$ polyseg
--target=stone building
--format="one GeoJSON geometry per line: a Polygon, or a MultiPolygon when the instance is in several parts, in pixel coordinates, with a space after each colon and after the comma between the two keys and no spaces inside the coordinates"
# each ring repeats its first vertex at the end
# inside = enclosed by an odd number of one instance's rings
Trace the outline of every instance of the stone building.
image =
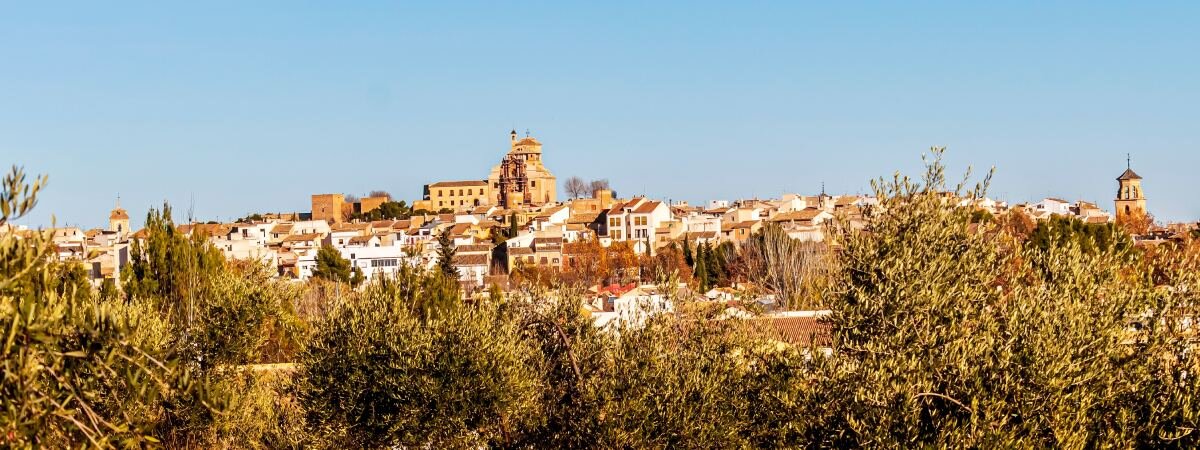
{"type": "Polygon", "coordinates": [[[1127,216],[1136,215],[1144,215],[1146,211],[1146,199],[1142,190],[1141,182],[1142,178],[1138,174],[1131,170],[1131,166],[1127,165],[1127,170],[1123,173],[1117,179],[1119,187],[1115,202],[1116,216],[1119,221],[1127,216]]]}
{"type": "Polygon", "coordinates": [[[120,207],[119,197],[113,210],[111,210],[109,220],[109,231],[117,234],[118,238],[122,238],[130,233],[130,219],[126,210],[120,207]]]}
{"type": "Polygon", "coordinates": [[[525,206],[534,206],[555,203],[557,199],[557,180],[544,166],[542,160],[542,144],[527,133],[526,137],[519,139],[515,130],[510,133],[511,148],[499,164],[493,168],[488,178],[488,185],[491,189],[491,199],[494,204],[509,209],[525,206]]]}
{"type": "Polygon", "coordinates": [[[438,211],[444,208],[459,209],[469,209],[479,206],[492,204],[488,182],[483,180],[468,180],[464,181],[444,181],[431,184],[425,186],[423,202],[414,203],[414,209],[425,209],[431,211],[438,211]]]}
{"type": "Polygon", "coordinates": [[[343,194],[314,194],[311,197],[312,210],[311,208],[311,216],[313,220],[324,220],[331,224],[344,222],[346,218],[345,201],[343,194]]]}

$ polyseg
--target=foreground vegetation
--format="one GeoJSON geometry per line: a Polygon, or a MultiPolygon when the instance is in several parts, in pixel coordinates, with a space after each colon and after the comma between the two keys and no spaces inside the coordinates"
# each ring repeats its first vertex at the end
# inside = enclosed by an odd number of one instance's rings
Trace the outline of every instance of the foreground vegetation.
{"type": "MultiPolygon", "coordinates": [[[[1053,221],[1037,225],[1011,217],[985,217],[947,203],[946,190],[967,198],[982,196],[987,184],[948,187],[937,150],[922,177],[875,181],[880,206],[869,210],[866,232],[836,231],[836,265],[823,260],[818,271],[789,267],[776,256],[756,261],[791,298],[807,298],[806,289],[831,311],[832,346],[829,352],[780,344],[739,320],[724,320],[703,305],[680,305],[677,313],[655,317],[646,326],[609,333],[593,328],[570,286],[538,287],[472,301],[462,301],[455,283],[439,271],[404,270],[397,276],[353,290],[321,283],[299,286],[273,281],[261,267],[226,263],[202,239],[177,235],[167,207],[148,216],[148,240],[134,250],[133,264],[122,274],[123,292],[90,289],[80,267],[53,262],[48,234],[0,236],[0,328],[4,333],[0,436],[4,446],[299,448],[303,447],[564,448],[938,447],[1195,448],[1200,442],[1198,362],[1190,322],[1196,316],[1200,245],[1189,243],[1142,249],[1112,225],[1085,227],[1053,221]],[[819,283],[796,283],[796,277],[822,277],[819,283]]],[[[34,207],[39,180],[30,190],[16,172],[5,180],[2,222],[21,216],[34,207]]],[[[710,277],[706,256],[687,254],[687,270],[659,270],[665,288],[681,277],[710,277]]],[[[757,241],[763,255],[797,254],[768,234],[757,241]]]]}

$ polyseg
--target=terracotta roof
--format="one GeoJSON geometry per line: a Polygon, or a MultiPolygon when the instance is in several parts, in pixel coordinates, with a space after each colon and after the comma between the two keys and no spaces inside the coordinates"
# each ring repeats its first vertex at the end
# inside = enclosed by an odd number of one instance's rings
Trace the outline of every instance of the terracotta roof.
{"type": "Polygon", "coordinates": [[[309,233],[305,234],[290,235],[288,236],[282,241],[287,242],[304,242],[313,241],[321,238],[321,235],[317,233],[309,233]]]}
{"type": "Polygon", "coordinates": [[[462,235],[466,233],[474,225],[470,223],[457,223],[451,227],[450,235],[462,235]]]}
{"type": "Polygon", "coordinates": [[[336,224],[330,229],[335,232],[354,231],[363,231],[368,229],[372,225],[369,223],[343,223],[339,224],[336,224]]]}
{"type": "Polygon", "coordinates": [[[731,229],[751,228],[755,225],[760,223],[760,221],[756,221],[750,220],[752,221],[745,221],[737,223],[732,225],[731,229]]]}
{"type": "Polygon", "coordinates": [[[293,227],[293,223],[278,223],[272,228],[271,232],[276,233],[285,234],[290,233],[293,227]]]}
{"type": "Polygon", "coordinates": [[[540,245],[555,244],[560,245],[563,243],[563,239],[559,237],[537,237],[533,239],[533,245],[540,245]]]}
{"type": "Polygon", "coordinates": [[[395,222],[391,220],[381,220],[379,221],[373,221],[370,223],[372,228],[391,228],[395,222]]]}
{"type": "Polygon", "coordinates": [[[1117,180],[1121,181],[1128,180],[1139,180],[1143,178],[1130,169],[1128,169],[1120,175],[1117,180]]]}
{"type": "Polygon", "coordinates": [[[369,243],[375,236],[356,236],[351,238],[348,242],[351,244],[365,244],[369,243]]]}
{"type": "Polygon", "coordinates": [[[599,218],[600,214],[599,212],[592,213],[588,213],[584,212],[586,213],[581,213],[570,216],[567,221],[568,224],[587,224],[596,222],[599,218]]]}
{"type": "Polygon", "coordinates": [[[469,245],[460,245],[455,248],[459,254],[472,253],[490,253],[493,248],[493,246],[489,244],[473,244],[469,245]]]}
{"type": "Polygon", "coordinates": [[[811,221],[821,214],[823,210],[815,208],[807,208],[802,210],[778,214],[769,220],[774,222],[795,221],[811,221]]]}
{"type": "Polygon", "coordinates": [[[458,266],[486,266],[488,263],[488,254],[456,254],[453,259],[453,265],[458,266]]]}
{"type": "Polygon", "coordinates": [[[508,255],[530,255],[534,253],[533,249],[528,247],[510,247],[507,249],[508,255]]]}
{"type": "Polygon", "coordinates": [[[110,220],[129,219],[129,217],[126,210],[118,207],[113,209],[110,214],[110,220]]]}
{"type": "Polygon", "coordinates": [[[429,187],[464,187],[487,186],[488,182],[485,180],[464,180],[462,181],[448,181],[436,182],[429,185],[429,187]]]}
{"type": "Polygon", "coordinates": [[[640,206],[632,212],[639,214],[651,213],[663,203],[656,201],[649,201],[640,206]]]}
{"type": "Polygon", "coordinates": [[[193,224],[189,224],[179,225],[177,228],[180,232],[185,234],[194,233],[199,233],[205,236],[223,236],[228,234],[232,228],[231,226],[222,224],[197,223],[193,224]]]}
{"type": "Polygon", "coordinates": [[[769,337],[803,347],[813,345],[825,347],[830,346],[832,341],[829,323],[823,323],[818,317],[791,317],[765,316],[757,318],[750,319],[755,330],[769,337]]]}
{"type": "Polygon", "coordinates": [[[515,146],[536,145],[540,146],[542,144],[535,139],[531,137],[525,137],[514,144],[515,146]]]}

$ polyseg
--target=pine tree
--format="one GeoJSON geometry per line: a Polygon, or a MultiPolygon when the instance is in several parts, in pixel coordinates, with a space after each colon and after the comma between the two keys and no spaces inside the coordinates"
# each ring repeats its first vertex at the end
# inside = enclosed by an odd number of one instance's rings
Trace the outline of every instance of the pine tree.
{"type": "Polygon", "coordinates": [[[718,247],[710,246],[706,243],[705,260],[705,264],[707,271],[708,279],[707,285],[711,287],[717,286],[723,270],[723,265],[720,258],[718,258],[718,247]]]}
{"type": "Polygon", "coordinates": [[[458,269],[454,266],[453,261],[456,253],[456,249],[451,234],[451,228],[447,226],[438,237],[438,243],[439,247],[437,252],[439,257],[438,266],[440,271],[452,279],[458,279],[459,275],[458,269]]]}
{"type": "Polygon", "coordinates": [[[683,254],[686,264],[690,267],[695,267],[695,263],[691,246],[690,242],[686,238],[683,244],[683,254]]]}
{"type": "Polygon", "coordinates": [[[709,289],[709,272],[707,268],[706,247],[703,243],[697,247],[697,253],[695,257],[695,262],[694,275],[700,292],[707,292],[709,289]]]}
{"type": "Polygon", "coordinates": [[[352,273],[350,262],[341,256],[337,249],[331,245],[325,243],[318,251],[316,260],[317,265],[313,272],[313,277],[325,279],[340,282],[350,282],[352,273]]]}
{"type": "Polygon", "coordinates": [[[519,234],[519,230],[517,220],[517,214],[514,212],[510,214],[509,221],[509,238],[515,237],[519,234]]]}

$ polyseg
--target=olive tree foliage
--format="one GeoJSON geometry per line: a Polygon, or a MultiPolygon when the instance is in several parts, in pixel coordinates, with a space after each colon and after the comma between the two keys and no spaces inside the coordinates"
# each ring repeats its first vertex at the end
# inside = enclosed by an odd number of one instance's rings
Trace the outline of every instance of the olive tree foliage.
{"type": "Polygon", "coordinates": [[[297,396],[308,412],[308,423],[315,433],[329,436],[334,444],[359,448],[403,447],[412,448],[466,448],[507,442],[532,414],[539,380],[527,363],[533,349],[522,340],[516,323],[491,304],[464,305],[457,301],[458,294],[440,273],[404,268],[392,279],[381,279],[338,307],[328,320],[321,322],[299,360],[297,396]]]}
{"type": "Polygon", "coordinates": [[[122,284],[128,305],[155,313],[163,322],[164,332],[159,344],[177,356],[192,378],[203,387],[203,396],[188,392],[162,399],[162,415],[157,420],[157,437],[169,445],[219,445],[254,446],[248,442],[229,442],[230,433],[237,430],[229,422],[254,386],[247,382],[243,373],[246,366],[271,358],[289,358],[280,348],[296,348],[305,328],[297,321],[294,307],[300,292],[273,278],[270,269],[258,263],[229,263],[209,241],[203,230],[193,226],[191,234],[184,234],[173,222],[170,206],[164,204],[161,210],[151,209],[146,216],[144,240],[134,240],[129,264],[122,271],[122,284]]]}
{"type": "Polygon", "coordinates": [[[899,176],[873,183],[880,206],[866,211],[871,218],[866,232],[838,235],[842,268],[827,298],[834,343],[824,384],[838,398],[826,442],[852,446],[977,448],[982,447],[1163,447],[1192,448],[1199,444],[1197,360],[1179,322],[1195,317],[1196,274],[1179,275],[1171,286],[1153,286],[1145,272],[1114,249],[1122,239],[1089,240],[1089,244],[1110,247],[1086,252],[1076,240],[1049,245],[1023,245],[996,225],[972,226],[970,209],[953,207],[950,195],[981,199],[992,176],[966,190],[967,178],[949,191],[941,158],[943,149],[934,149],[921,181],[899,176]]]}
{"type": "MultiPolygon", "coordinates": [[[[95,300],[80,266],[56,262],[50,232],[36,231],[25,233],[0,228],[0,332],[4,333],[0,346],[0,437],[4,447],[31,448],[142,446],[156,442],[153,432],[159,402],[192,389],[185,371],[167,347],[160,346],[162,327],[151,312],[116,301],[95,300]]],[[[47,180],[43,177],[28,185],[21,170],[14,168],[3,180],[0,197],[0,226],[32,211],[38,192],[47,180]]]]}

